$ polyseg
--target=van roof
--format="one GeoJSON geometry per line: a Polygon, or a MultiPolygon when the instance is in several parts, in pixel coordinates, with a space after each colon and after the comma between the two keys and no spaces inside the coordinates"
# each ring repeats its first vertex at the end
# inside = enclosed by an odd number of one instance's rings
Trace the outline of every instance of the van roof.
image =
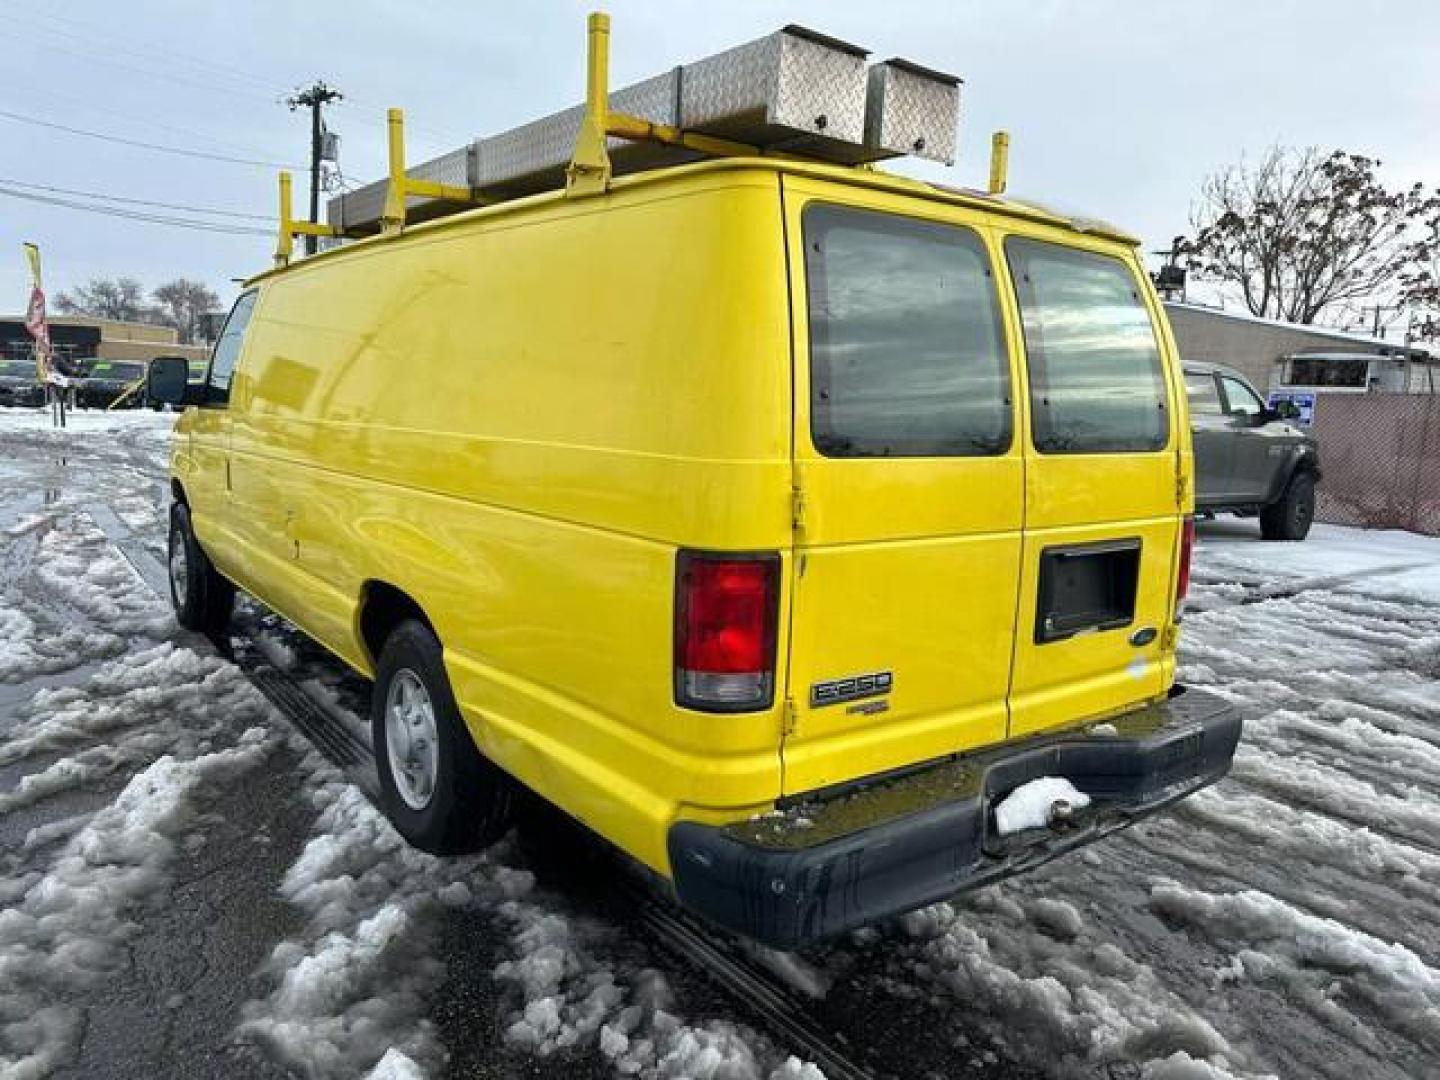
{"type": "MultiPolygon", "coordinates": [[[[1138,247],[1139,238],[1107,222],[1061,211],[1036,201],[909,178],[873,167],[840,165],[768,156],[732,156],[643,171],[616,177],[611,188],[618,193],[714,172],[763,169],[781,173],[815,177],[871,189],[882,190],[1056,226],[1138,247]]],[[[482,218],[497,218],[545,205],[562,203],[568,198],[562,188],[405,226],[405,236],[446,229],[482,218]]],[[[357,239],[282,267],[269,268],[245,280],[247,288],[292,270],[370,247],[394,237],[384,234],[357,239]]]]}

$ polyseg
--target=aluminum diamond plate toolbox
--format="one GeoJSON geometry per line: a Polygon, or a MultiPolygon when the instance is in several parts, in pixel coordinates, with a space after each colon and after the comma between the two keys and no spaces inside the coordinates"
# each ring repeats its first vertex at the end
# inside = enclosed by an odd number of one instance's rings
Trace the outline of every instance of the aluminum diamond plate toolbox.
{"type": "MultiPolygon", "coordinates": [[[[609,98],[610,109],[649,121],[758,148],[844,164],[867,162],[908,154],[951,163],[955,152],[960,79],[896,59],[867,68],[865,49],[792,25],[758,39],[613,92],[609,98]]],[[[470,189],[486,199],[504,199],[562,187],[583,117],[583,106],[577,106],[489,137],[408,170],[408,175],[470,189]]],[[[386,182],[382,180],[329,201],[328,221],[354,235],[377,230],[385,202],[386,182]]],[[[652,141],[608,140],[612,171],[616,175],[693,160],[701,153],[652,141]]],[[[408,201],[410,221],[439,216],[470,205],[412,195],[408,201]]]]}
{"type": "Polygon", "coordinates": [[[865,49],[792,25],[770,35],[680,68],[680,127],[769,149],[782,149],[825,156],[826,148],[838,144],[856,145],[863,141],[866,89],[865,49]]]}
{"type": "MultiPolygon", "coordinates": [[[[611,93],[609,108],[650,121],[759,147],[828,156],[843,147],[845,159],[852,159],[863,139],[866,89],[865,50],[792,25],[770,35],[611,93]]],[[[480,188],[488,192],[523,193],[558,187],[571,157],[584,110],[578,106],[476,143],[480,188]]],[[[698,154],[673,147],[613,138],[608,143],[613,171],[618,174],[694,159],[698,154]]]]}
{"type": "MultiPolygon", "coordinates": [[[[386,199],[388,180],[379,180],[329,200],[327,204],[326,215],[329,224],[353,232],[371,231],[378,228],[386,199]]],[[[475,185],[474,146],[466,146],[406,170],[407,176],[472,189],[475,185]]],[[[451,212],[462,204],[420,196],[412,196],[406,200],[409,220],[423,220],[451,212]]]]}
{"type": "Polygon", "coordinates": [[[871,160],[895,156],[912,155],[953,165],[955,156],[961,80],[954,76],[931,70],[901,59],[892,59],[870,67],[865,126],[865,144],[871,160]]]}
{"type": "MultiPolygon", "coordinates": [[[[519,194],[550,189],[563,185],[564,172],[573,154],[584,111],[583,106],[577,106],[476,142],[477,186],[484,190],[507,194],[519,194]]],[[[656,124],[675,125],[679,68],[609,94],[610,111],[627,113],[656,124]]],[[[614,172],[619,173],[689,160],[695,156],[657,143],[640,143],[611,137],[607,142],[614,172]]]]}

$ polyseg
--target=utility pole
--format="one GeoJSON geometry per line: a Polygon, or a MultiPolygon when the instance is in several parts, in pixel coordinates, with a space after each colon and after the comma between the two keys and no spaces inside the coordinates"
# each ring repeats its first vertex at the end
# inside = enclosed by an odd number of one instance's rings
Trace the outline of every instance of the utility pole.
{"type": "Polygon", "coordinates": [[[1166,256],[1167,260],[1159,272],[1151,275],[1154,283],[1162,298],[1167,301],[1174,300],[1177,294],[1181,302],[1185,302],[1187,272],[1186,267],[1181,265],[1179,259],[1186,249],[1186,238],[1182,236],[1175,236],[1170,249],[1153,251],[1150,254],[1166,256]]]}
{"type": "MultiPolygon", "coordinates": [[[[285,102],[292,111],[307,106],[311,111],[311,148],[309,217],[311,222],[318,224],[320,180],[324,127],[322,117],[322,109],[325,104],[343,99],[343,95],[322,80],[318,80],[310,86],[288,97],[285,102]]],[[[316,254],[318,238],[308,234],[305,238],[306,254],[316,254]]]]}

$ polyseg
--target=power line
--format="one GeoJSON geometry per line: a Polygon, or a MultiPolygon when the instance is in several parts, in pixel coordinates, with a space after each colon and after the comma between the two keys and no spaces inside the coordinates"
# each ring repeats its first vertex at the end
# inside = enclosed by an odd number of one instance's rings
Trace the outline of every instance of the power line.
{"type": "Polygon", "coordinates": [[[0,195],[49,205],[135,221],[220,234],[254,236],[272,236],[272,230],[268,230],[137,211],[126,210],[120,207],[89,204],[7,187],[0,183],[0,195]]]}
{"type": "MultiPolygon", "coordinates": [[[[263,92],[224,85],[202,76],[161,70],[126,61],[117,57],[97,55],[86,51],[47,42],[34,42],[33,51],[72,57],[88,65],[98,64],[130,75],[194,89],[225,94],[252,101],[257,100],[273,101],[274,97],[263,92]]],[[[35,28],[43,32],[55,32],[42,28],[35,28]]]]}
{"type": "Polygon", "coordinates": [[[297,169],[302,167],[289,163],[238,157],[147,142],[65,125],[0,109],[1,118],[110,142],[171,154],[220,162],[268,168],[297,169]]]}
{"type": "Polygon", "coordinates": [[[0,185],[102,200],[110,202],[153,207],[217,216],[270,222],[274,220],[274,215],[259,214],[142,199],[33,183],[4,178],[0,178],[0,185]]]}
{"type": "MultiPolygon", "coordinates": [[[[462,135],[457,132],[444,130],[424,123],[407,114],[405,125],[407,136],[412,132],[428,136],[435,141],[438,147],[447,147],[457,145],[466,145],[475,139],[474,135],[462,135]]],[[[367,124],[374,123],[383,126],[385,122],[385,110],[373,106],[369,100],[358,100],[351,94],[346,101],[341,103],[342,107],[353,107],[349,115],[358,118],[363,113],[365,118],[361,121],[367,124]]]]}
{"type": "Polygon", "coordinates": [[[250,84],[248,88],[274,94],[282,92],[277,84],[273,84],[249,71],[216,62],[212,59],[200,59],[192,53],[167,47],[154,42],[141,43],[132,38],[128,42],[109,28],[102,34],[95,34],[94,22],[70,18],[55,12],[27,10],[5,3],[11,17],[24,21],[29,20],[32,28],[66,36],[87,46],[101,48],[107,57],[117,52],[126,53],[152,64],[158,59],[171,64],[184,64],[214,77],[218,76],[250,84]],[[37,25],[37,19],[69,26],[75,29],[62,29],[37,25]]]}
{"type": "MultiPolygon", "coordinates": [[[[221,152],[260,156],[266,152],[254,146],[230,139],[217,137],[213,132],[204,132],[166,122],[149,115],[137,115],[133,112],[114,108],[93,101],[64,94],[47,85],[41,86],[31,82],[26,85],[27,93],[36,93],[72,109],[77,108],[101,114],[109,118],[117,119],[129,125],[163,132],[169,135],[180,135],[187,144],[192,140],[211,144],[211,148],[221,152]]],[[[24,109],[24,103],[10,103],[24,109]]]]}
{"type": "Polygon", "coordinates": [[[52,53],[74,57],[88,64],[98,64],[143,77],[242,97],[274,100],[275,92],[220,83],[214,72],[188,72],[176,69],[176,61],[140,56],[133,60],[127,59],[113,47],[101,49],[70,33],[53,27],[31,24],[22,28],[33,33],[53,35],[68,44],[64,45],[42,40],[36,43],[35,52],[52,53]]]}

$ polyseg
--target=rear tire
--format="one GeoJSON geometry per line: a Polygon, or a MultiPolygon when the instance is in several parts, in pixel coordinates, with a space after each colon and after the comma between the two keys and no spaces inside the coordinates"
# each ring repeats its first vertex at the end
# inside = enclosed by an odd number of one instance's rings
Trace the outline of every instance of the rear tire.
{"type": "Polygon", "coordinates": [[[390,633],[381,652],[372,696],[371,723],[376,766],[385,811],[395,828],[413,846],[440,856],[475,851],[493,842],[508,829],[511,817],[512,781],[479,753],[458,709],[445,672],[441,645],[431,630],[418,620],[407,620],[390,633]]]}
{"type": "Polygon", "coordinates": [[[234,609],[235,587],[218,572],[203,551],[194,533],[188,507],[178,502],[171,507],[167,564],[172,606],[178,622],[188,630],[217,635],[227,627],[234,609]]]}
{"type": "Polygon", "coordinates": [[[1315,474],[1305,471],[1293,476],[1281,498],[1262,509],[1260,516],[1262,538],[1268,541],[1303,541],[1307,536],[1314,518],[1315,500],[1315,474]]]}

